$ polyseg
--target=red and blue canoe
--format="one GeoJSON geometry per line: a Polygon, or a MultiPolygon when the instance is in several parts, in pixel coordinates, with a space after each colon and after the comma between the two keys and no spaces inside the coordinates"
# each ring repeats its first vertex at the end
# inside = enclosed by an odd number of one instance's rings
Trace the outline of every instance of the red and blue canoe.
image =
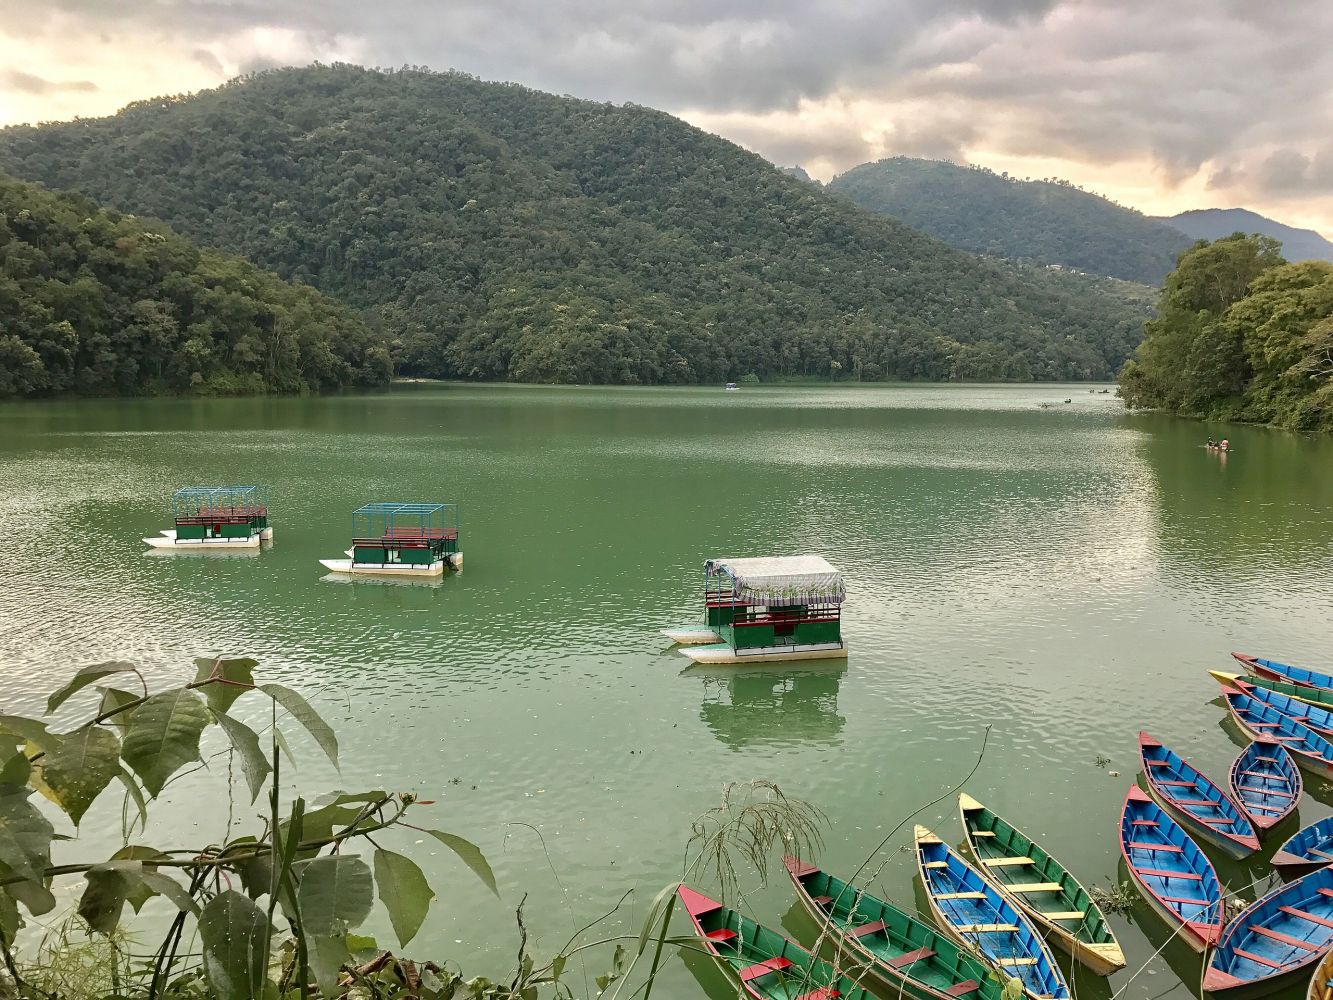
{"type": "Polygon", "coordinates": [[[1186,830],[1239,860],[1258,850],[1259,843],[1256,829],[1240,805],[1209,779],[1177,754],[1145,732],[1139,732],[1140,754],[1150,793],[1186,830]]]}
{"type": "Polygon", "coordinates": [[[1249,672],[1258,676],[1306,687],[1333,690],[1333,675],[1319,672],[1269,659],[1261,658],[1238,652],[1232,652],[1232,656],[1249,672]]]}
{"type": "Polygon", "coordinates": [[[1277,849],[1271,861],[1274,868],[1286,879],[1291,880],[1333,863],[1333,815],[1301,828],[1277,849]]]}
{"type": "Polygon", "coordinates": [[[1254,741],[1238,755],[1230,770],[1229,782],[1232,795],[1260,832],[1270,829],[1294,813],[1303,791],[1303,784],[1299,769],[1291,756],[1281,743],[1268,736],[1254,741]]]}
{"type": "Polygon", "coordinates": [[[1324,778],[1333,777],[1333,744],[1313,729],[1278,710],[1255,696],[1256,689],[1239,681],[1236,685],[1223,685],[1222,692],[1230,712],[1237,725],[1253,738],[1267,736],[1281,743],[1291,754],[1296,763],[1303,769],[1324,778]]]}

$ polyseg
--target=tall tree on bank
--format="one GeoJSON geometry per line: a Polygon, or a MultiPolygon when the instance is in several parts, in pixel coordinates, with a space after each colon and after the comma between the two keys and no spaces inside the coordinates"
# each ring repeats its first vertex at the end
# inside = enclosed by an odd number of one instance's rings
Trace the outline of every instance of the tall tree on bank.
{"type": "Polygon", "coordinates": [[[1176,270],[1167,279],[1160,298],[1158,318],[1146,324],[1146,336],[1136,358],[1126,363],[1119,376],[1122,395],[1130,407],[1153,407],[1187,415],[1270,423],[1294,429],[1333,431],[1333,263],[1312,260],[1289,265],[1282,259],[1279,242],[1269,237],[1236,234],[1211,244],[1201,243],[1183,255],[1176,270]]]}

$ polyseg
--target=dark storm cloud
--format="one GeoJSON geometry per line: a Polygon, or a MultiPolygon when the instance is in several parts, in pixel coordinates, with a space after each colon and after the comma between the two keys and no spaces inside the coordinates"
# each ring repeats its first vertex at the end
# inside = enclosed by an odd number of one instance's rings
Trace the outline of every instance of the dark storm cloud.
{"type": "Polygon", "coordinates": [[[52,81],[39,76],[10,69],[0,73],[0,88],[8,88],[24,93],[40,95],[61,92],[94,92],[99,89],[93,82],[84,80],[76,81],[52,81]]]}

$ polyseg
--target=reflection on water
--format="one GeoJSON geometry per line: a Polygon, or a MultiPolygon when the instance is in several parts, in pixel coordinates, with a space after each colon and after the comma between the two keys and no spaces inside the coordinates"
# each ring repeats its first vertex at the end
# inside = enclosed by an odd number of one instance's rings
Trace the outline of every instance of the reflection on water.
{"type": "Polygon", "coordinates": [[[787,671],[736,667],[712,668],[693,666],[682,672],[682,676],[699,678],[705,692],[699,716],[720,742],[733,749],[748,746],[779,746],[807,742],[839,745],[845,720],[838,710],[838,695],[840,679],[847,669],[846,661],[830,661],[827,666],[798,668],[787,671]]]}

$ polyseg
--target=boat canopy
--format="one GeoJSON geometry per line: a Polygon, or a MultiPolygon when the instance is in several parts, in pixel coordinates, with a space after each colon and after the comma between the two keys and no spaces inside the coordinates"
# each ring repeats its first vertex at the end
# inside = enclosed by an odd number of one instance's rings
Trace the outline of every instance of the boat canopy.
{"type": "Polygon", "coordinates": [[[706,577],[724,577],[730,580],[733,594],[736,600],[762,605],[839,604],[845,600],[846,588],[842,574],[820,555],[793,556],[708,560],[705,566],[706,577]]]}
{"type": "Polygon", "coordinates": [[[179,489],[174,492],[172,498],[173,517],[217,510],[243,509],[252,510],[267,507],[266,491],[255,485],[234,485],[230,486],[195,487],[179,489]]]}

